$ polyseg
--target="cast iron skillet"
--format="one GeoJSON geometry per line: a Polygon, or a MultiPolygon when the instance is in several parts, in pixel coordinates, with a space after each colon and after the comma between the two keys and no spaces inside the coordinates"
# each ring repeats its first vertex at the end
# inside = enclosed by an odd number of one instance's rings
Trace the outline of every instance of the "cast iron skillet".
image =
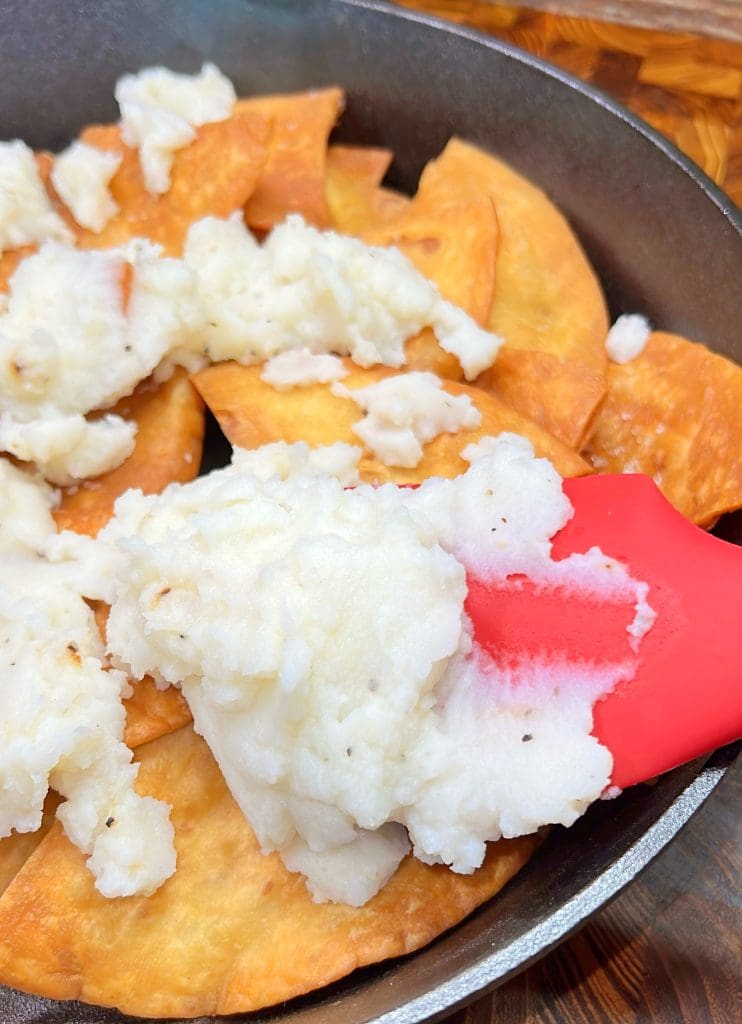
{"type": "MultiPolygon", "coordinates": [[[[590,87],[503,43],[369,0],[79,0],[73,5],[33,0],[6,0],[0,11],[0,138],[24,137],[32,146],[61,149],[85,122],[117,119],[111,88],[119,74],[157,63],[195,72],[205,58],[217,62],[243,95],[339,83],[348,90],[348,105],[338,137],[354,143],[387,145],[395,151],[392,184],[412,192],[423,164],[440,151],[452,132],[493,150],[547,190],[571,220],[603,282],[612,312],[641,311],[662,328],[689,336],[739,360],[742,356],[738,279],[742,260],[742,217],[706,177],[660,136],[590,87]]],[[[572,830],[556,830],[536,856],[504,891],[459,926],[416,955],[360,971],[340,983],[293,1002],[238,1019],[289,1024],[404,1024],[436,1018],[504,980],[549,950],[627,884],[664,847],[712,791],[734,760],[735,749],[729,748],[668,774],[652,787],[639,787],[610,802],[597,804],[572,830]]],[[[92,1024],[128,1020],[115,1012],[30,997],[0,989],[0,1019],[9,1024],[92,1024]]]]}

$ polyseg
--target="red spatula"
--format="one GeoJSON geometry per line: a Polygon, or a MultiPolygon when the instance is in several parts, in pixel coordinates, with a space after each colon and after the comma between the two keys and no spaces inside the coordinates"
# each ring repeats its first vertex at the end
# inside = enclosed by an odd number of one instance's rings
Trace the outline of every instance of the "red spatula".
{"type": "MultiPolygon", "coordinates": [[[[564,489],[575,509],[573,518],[553,539],[553,558],[560,559],[596,546],[625,565],[633,578],[649,583],[648,602],[657,614],[657,621],[641,640],[635,676],[595,705],[593,734],[613,752],[614,764],[611,783],[621,788],[646,780],[742,735],[742,548],[718,539],[686,521],[665,499],[649,477],[638,475],[598,475],[564,481],[564,489]]],[[[619,661],[626,655],[626,624],[632,620],[633,606],[521,582],[517,587],[470,578],[467,605],[477,641],[496,657],[518,658],[541,654],[593,660],[599,664],[619,661]]]]}

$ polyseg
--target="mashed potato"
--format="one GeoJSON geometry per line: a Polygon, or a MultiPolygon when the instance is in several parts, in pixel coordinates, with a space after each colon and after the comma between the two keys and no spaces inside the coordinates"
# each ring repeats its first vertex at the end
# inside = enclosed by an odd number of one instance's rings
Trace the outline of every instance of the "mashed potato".
{"type": "Polygon", "coordinates": [[[39,176],[33,151],[20,139],[7,142],[0,142],[0,255],[7,249],[13,249],[49,239],[71,242],[72,234],[59,215],[55,212],[39,176]]]}
{"type": "Polygon", "coordinates": [[[452,396],[442,388],[442,380],[434,374],[426,372],[410,372],[403,375],[390,377],[361,388],[350,389],[338,382],[332,386],[332,394],[354,400],[363,412],[363,418],[353,425],[353,430],[382,462],[391,466],[416,467],[423,457],[423,446],[441,433],[455,433],[462,429],[473,429],[481,424],[481,416],[468,395],[452,396]]]}
{"type": "MultiPolygon", "coordinates": [[[[414,492],[393,486],[344,488],[353,479],[351,454],[345,445],[310,453],[306,446],[274,445],[256,452],[238,452],[232,466],[156,496],[124,494],[100,540],[115,550],[115,593],[108,625],[108,644],[118,665],[138,677],[150,672],[162,684],[179,683],[237,801],[266,851],[278,850],[289,867],[305,874],[313,897],[362,904],[386,881],[409,846],[423,860],[471,873],[482,861],[487,840],[527,833],[550,821],[569,824],[605,789],[611,773],[611,754],[590,735],[593,702],[634,669],[627,636],[626,660],[599,668],[574,662],[500,665],[473,642],[465,610],[465,566],[494,575],[517,571],[544,577],[551,563],[549,538],[572,514],[557,473],[521,439],[506,435],[469,453],[474,465],[459,479],[430,481],[414,492]],[[490,524],[512,515],[508,532],[495,535],[490,524]]],[[[603,559],[576,566],[576,585],[613,586],[603,559]]]]}
{"type": "Polygon", "coordinates": [[[49,511],[55,495],[42,483],[0,459],[0,676],[0,837],[39,828],[43,804],[49,785],[67,799],[56,812],[70,840],[86,854],[98,888],[106,897],[151,893],[176,868],[173,835],[166,804],[133,792],[138,766],[132,763],[130,750],[123,744],[124,714],[121,698],[130,688],[124,673],[105,668],[103,647],[92,612],[81,596],[110,597],[103,551],[91,540],[71,534],[57,534],[49,511]]]}
{"type": "Polygon", "coordinates": [[[432,326],[441,347],[457,356],[468,379],[472,379],[493,363],[503,340],[481,329],[466,313],[441,298],[435,285],[417,271],[398,249],[369,246],[357,239],[314,228],[295,214],[276,227],[261,246],[250,234],[240,213],[229,219],[206,218],[191,226],[184,253],[185,262],[198,274],[200,295],[206,318],[207,355],[214,361],[233,359],[250,364],[269,359],[289,349],[306,348],[311,352],[347,355],[364,368],[379,363],[397,368],[405,362],[404,343],[424,326],[432,326]]]}
{"type": "Polygon", "coordinates": [[[146,68],[138,73],[123,75],[116,84],[115,96],[120,108],[122,137],[125,144],[139,149],[140,161],[146,187],[153,194],[166,193],[170,186],[170,173],[174,152],[192,142],[196,136],[195,127],[211,122],[224,120],[231,114],[236,98],[232,84],[212,63],[205,63],[197,76],[180,74],[161,67],[146,68]]]}
{"type": "Polygon", "coordinates": [[[99,233],[119,209],[110,192],[109,185],[122,160],[122,154],[102,150],[79,141],[75,141],[55,158],[50,178],[54,188],[73,215],[79,225],[99,233]]]}

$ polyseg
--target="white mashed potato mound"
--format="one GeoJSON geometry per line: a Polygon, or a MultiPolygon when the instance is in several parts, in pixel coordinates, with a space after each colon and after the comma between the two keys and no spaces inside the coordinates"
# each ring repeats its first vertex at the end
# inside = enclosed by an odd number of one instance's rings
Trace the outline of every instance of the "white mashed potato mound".
{"type": "Polygon", "coordinates": [[[112,405],[163,364],[181,363],[194,370],[204,364],[199,350],[202,322],[194,274],[180,260],[160,258],[158,247],[137,240],[124,248],[104,251],[80,251],[56,242],[46,242],[39,252],[26,258],[12,277],[10,293],[0,314],[0,406],[4,413],[6,449],[23,458],[39,454],[39,465],[54,463],[51,479],[61,483],[112,467],[132,450],[133,427],[113,418],[94,426],[80,420],[87,412],[112,405]],[[130,290],[125,308],[123,282],[130,273],[130,290]],[[57,438],[50,437],[62,416],[66,419],[57,438]],[[21,456],[19,445],[29,454],[21,456]],[[96,464],[95,445],[100,448],[96,464]]]}
{"type": "Polygon", "coordinates": [[[8,452],[20,460],[34,463],[47,481],[62,486],[110,471],[122,463],[133,452],[137,428],[136,423],[127,421],[116,415],[106,415],[97,420],[87,421],[82,415],[52,415],[27,423],[15,421],[5,413],[0,413],[0,451],[8,452]]]}
{"type": "Polygon", "coordinates": [[[120,208],[111,195],[109,185],[122,160],[122,154],[103,150],[76,140],[55,158],[50,180],[59,196],[66,205],[79,225],[99,233],[120,208]]]}
{"type": "Polygon", "coordinates": [[[646,318],[640,314],[624,314],[619,316],[608,332],[605,343],[606,351],[610,360],[618,364],[624,364],[632,360],[642,352],[651,334],[651,328],[646,318]]]}
{"type": "Polygon", "coordinates": [[[172,485],[162,496],[124,495],[100,540],[116,551],[115,594],[108,625],[108,644],[118,666],[180,685],[235,798],[250,822],[264,850],[278,850],[290,868],[304,873],[314,898],[361,904],[379,890],[408,849],[403,825],[417,857],[470,873],[482,862],[486,841],[529,832],[549,822],[572,823],[610,780],[611,754],[591,736],[592,703],[631,671],[631,653],[621,665],[540,664],[500,667],[472,641],[465,606],[464,551],[494,571],[541,571],[550,557],[550,537],[572,514],[556,473],[523,439],[505,436],[472,452],[473,467],[454,481],[431,481],[414,492],[392,486],[344,488],[355,453],[340,445],[325,451],[278,444],[253,452],[237,452],[232,466],[185,485],[172,485]],[[504,546],[490,525],[516,511],[504,546]]]}
{"type": "Polygon", "coordinates": [[[284,351],[266,362],[260,374],[262,380],[280,391],[288,390],[297,387],[305,387],[318,383],[329,383],[339,381],[349,374],[339,357],[331,354],[315,354],[306,348],[284,351]]]}
{"type": "Polygon", "coordinates": [[[36,830],[41,822],[43,802],[50,785],[67,799],[56,812],[69,839],[86,855],[100,893],[110,897],[150,893],[175,871],[173,832],[166,804],[133,792],[138,769],[122,740],[125,713],[120,699],[129,689],[125,674],[104,667],[104,653],[94,617],[81,595],[109,600],[108,567],[103,551],[90,539],[71,534],[57,534],[50,512],[55,497],[49,487],[0,459],[0,677],[0,836],[36,830]]]}
{"type": "Polygon", "coordinates": [[[481,424],[481,416],[468,395],[453,396],[443,389],[443,383],[437,375],[427,372],[411,372],[389,377],[368,386],[351,389],[340,383],[333,384],[331,391],[337,396],[352,399],[366,415],[351,427],[370,450],[386,465],[411,468],[417,466],[423,455],[423,446],[441,433],[455,433],[463,429],[473,429],[481,424]]]}
{"type": "Polygon", "coordinates": [[[199,274],[199,286],[207,323],[208,356],[215,361],[234,359],[247,364],[264,361],[290,349],[304,348],[313,353],[347,355],[364,368],[378,363],[397,368],[405,362],[404,343],[424,326],[432,327],[442,347],[458,356],[467,379],[473,379],[494,361],[502,340],[479,327],[467,314],[441,299],[436,287],[415,269],[399,249],[372,247],[357,239],[308,226],[299,215],[291,215],[271,232],[262,245],[250,234],[240,213],[228,219],[206,218],[191,225],[184,252],[185,262],[199,274]]]}
{"type": "Polygon", "coordinates": [[[51,239],[62,241],[72,241],[72,233],[54,209],[39,175],[33,152],[21,139],[0,143],[0,255],[7,249],[13,249],[51,239]]]}
{"type": "Polygon", "coordinates": [[[225,120],[232,112],[236,99],[234,86],[212,63],[204,63],[199,73],[192,75],[180,74],[161,67],[154,67],[120,77],[115,88],[115,96],[120,108],[122,137],[125,144],[138,149],[146,188],[155,195],[168,192],[174,152],[192,142],[197,135],[193,128],[212,122],[225,120]]]}

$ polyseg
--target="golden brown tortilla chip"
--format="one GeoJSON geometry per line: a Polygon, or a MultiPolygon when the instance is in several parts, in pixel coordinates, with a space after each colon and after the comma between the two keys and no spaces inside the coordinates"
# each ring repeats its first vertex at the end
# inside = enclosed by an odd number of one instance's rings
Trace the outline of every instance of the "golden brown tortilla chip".
{"type": "Polygon", "coordinates": [[[559,396],[543,391],[540,400],[541,409],[536,416],[527,378],[519,389],[510,388],[510,401],[523,413],[553,430],[568,443],[584,435],[595,409],[595,379],[584,375],[585,368],[604,375],[607,361],[604,346],[608,323],[605,301],[598,281],[567,221],[543,192],[494,156],[460,140],[452,139],[439,157],[424,168],[415,200],[433,209],[464,198],[490,197],[495,205],[500,230],[493,302],[488,322],[489,329],[505,339],[506,347],[549,354],[559,359],[563,374],[573,362],[575,366],[572,401],[566,415],[559,403],[559,396]],[[580,400],[575,402],[581,386],[585,390],[580,400]]]}
{"type": "Polygon", "coordinates": [[[41,827],[33,833],[19,833],[13,832],[10,836],[0,839],[0,896],[4,892],[15,876],[51,828],[55,817],[56,809],[59,803],[59,797],[51,790],[45,800],[41,827]]]}
{"type": "Polygon", "coordinates": [[[379,147],[351,146],[336,144],[328,147],[326,158],[326,180],[334,173],[341,173],[370,188],[380,185],[392,161],[393,155],[391,150],[379,147]]]}
{"type": "Polygon", "coordinates": [[[722,514],[742,507],[742,367],[700,345],[667,333],[654,332],[641,355],[622,365],[610,365],[608,372],[608,394],[596,418],[595,428],[584,453],[598,472],[636,472],[649,474],[675,508],[698,525],[709,526],[722,514]]]}
{"type": "Polygon", "coordinates": [[[370,213],[372,218],[368,227],[386,223],[403,215],[412,201],[407,195],[387,187],[379,187],[372,193],[370,213]]]}
{"type": "Polygon", "coordinates": [[[245,206],[245,216],[248,226],[263,231],[269,230],[291,213],[299,213],[309,222],[320,227],[329,227],[329,215],[325,195],[325,168],[328,137],[344,106],[344,90],[335,87],[295,94],[275,95],[237,100],[235,112],[259,115],[272,123],[272,132],[268,144],[268,153],[256,187],[245,206]]]}
{"type": "Polygon", "coordinates": [[[422,274],[435,283],[443,297],[464,309],[480,325],[486,324],[493,298],[498,240],[498,226],[493,203],[487,198],[447,205],[431,213],[413,200],[400,218],[365,233],[365,240],[371,244],[398,247],[422,274]]]}
{"type": "Polygon", "coordinates": [[[152,896],[107,900],[98,894],[81,856],[56,824],[0,898],[0,982],[53,998],[80,999],[147,1016],[190,1016],[247,1011],[288,999],[342,977],[357,967],[411,951],[434,939],[499,890],[530,857],[540,840],[533,836],[491,844],[484,866],[468,877],[407,858],[383,891],[362,908],[312,902],[301,876],[288,873],[276,855],[263,856],[247,823],[231,797],[205,743],[188,727],[140,748],[136,755],[141,764],[137,789],[171,803],[178,862],[176,873],[152,896]]]}
{"type": "Polygon", "coordinates": [[[392,155],[389,150],[372,148],[341,146],[328,147],[325,172],[325,194],[328,210],[330,226],[341,233],[361,236],[374,223],[374,210],[375,196],[381,191],[378,187],[391,161],[392,155]]]}
{"type": "MultiPolygon", "coordinates": [[[[498,225],[493,204],[488,197],[443,206],[432,211],[416,199],[407,205],[399,215],[364,232],[364,240],[375,245],[393,245],[400,249],[423,275],[435,283],[443,297],[464,309],[479,325],[486,325],[493,298],[498,241],[498,225]]],[[[406,343],[407,367],[412,370],[428,370],[453,380],[460,380],[463,374],[457,358],[440,348],[431,329],[427,328],[406,343]]]]}
{"type": "Polygon", "coordinates": [[[603,371],[607,363],[604,344],[608,328],[607,312],[600,285],[581,247],[564,217],[542,191],[494,156],[460,140],[452,139],[439,157],[428,164],[422,173],[416,198],[431,208],[465,198],[489,196],[494,203],[501,231],[494,299],[488,326],[504,338],[510,347],[547,352],[603,371]]]}
{"type": "Polygon", "coordinates": [[[178,368],[169,380],[158,386],[147,380],[130,397],[123,399],[110,411],[137,422],[138,427],[134,450],[127,460],[114,470],[66,490],[54,515],[58,528],[95,536],[111,516],[115,500],[127,489],[135,487],[146,493],[157,493],[172,481],[186,482],[197,475],[200,463],[203,442],[204,418],[203,405],[183,370],[178,368]]]}
{"type": "Polygon", "coordinates": [[[495,364],[476,379],[476,385],[493,394],[539,424],[574,450],[579,451],[589,434],[597,410],[606,393],[605,374],[590,367],[559,358],[551,353],[516,349],[505,346],[499,351],[495,364]]]}
{"type": "Polygon", "coordinates": [[[126,719],[124,741],[131,750],[160,737],[173,732],[192,721],[190,709],[180,690],[172,686],[162,690],[158,689],[151,677],[145,675],[144,679],[132,682],[133,694],[123,702],[126,710],[126,719]]]}
{"type": "Polygon", "coordinates": [[[84,129],[79,138],[87,144],[122,154],[122,162],[111,182],[111,192],[120,209],[99,234],[76,226],[78,244],[84,248],[103,248],[120,244],[134,237],[144,237],[162,245],[166,255],[180,256],[189,226],[195,221],[206,216],[225,217],[242,207],[255,188],[267,154],[266,144],[270,133],[270,123],[256,112],[233,113],[227,120],[207,124],[197,129],[196,139],[189,145],[174,152],[170,189],[163,196],[153,196],[146,190],[137,151],[123,145],[118,125],[92,125],[84,129]]]}
{"type": "MultiPolygon", "coordinates": [[[[158,689],[150,676],[145,676],[140,680],[131,680],[132,694],[123,701],[126,712],[124,742],[131,749],[174,731],[193,720],[190,710],[179,689],[171,687],[162,690],[158,689]]],[[[90,602],[102,640],[106,643],[106,626],[110,607],[102,601],[90,602]]]]}
{"type": "MultiPolygon", "coordinates": [[[[350,399],[335,396],[326,385],[316,385],[279,392],[260,378],[261,367],[225,362],[195,374],[193,381],[232,444],[252,449],[278,440],[292,443],[303,440],[313,447],[341,441],[362,447],[362,442],[351,428],[362,416],[358,405],[350,399]]],[[[484,436],[509,431],[521,434],[531,440],[537,454],[550,459],[560,474],[567,477],[584,475],[591,470],[576,453],[496,398],[479,389],[452,381],[445,381],[444,388],[453,395],[467,394],[483,417],[480,427],[451,434],[441,434],[425,446],[422,460],[416,468],[387,467],[370,453],[364,454],[359,465],[362,480],[373,482],[418,483],[431,476],[453,477],[466,470],[468,465],[459,455],[464,448],[484,436]]],[[[374,383],[397,372],[383,367],[362,370],[346,359],[345,364],[350,372],[343,382],[351,389],[374,383]]]]}

